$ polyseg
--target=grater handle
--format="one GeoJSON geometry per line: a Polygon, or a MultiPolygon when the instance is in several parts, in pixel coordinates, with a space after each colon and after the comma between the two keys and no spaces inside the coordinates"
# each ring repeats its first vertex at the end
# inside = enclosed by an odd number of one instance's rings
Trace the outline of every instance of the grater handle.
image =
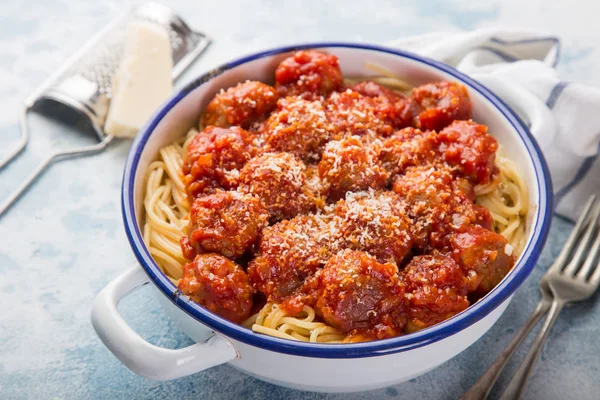
{"type": "Polygon", "coordinates": [[[21,184],[16,190],[12,192],[9,196],[0,206],[0,218],[14,203],[42,173],[50,164],[61,159],[87,155],[99,152],[105,149],[114,137],[112,135],[108,135],[100,143],[93,145],[74,148],[53,153],[42,162],[21,184]]]}
{"type": "MultiPolygon", "coordinates": [[[[16,156],[20,154],[26,146],[29,140],[29,131],[27,115],[29,110],[30,110],[30,106],[24,105],[21,110],[20,115],[20,126],[21,134],[20,141],[16,148],[11,151],[4,159],[0,161],[0,170],[1,170],[17,157],[16,156]]],[[[2,214],[0,211],[0,215],[2,214]]]]}

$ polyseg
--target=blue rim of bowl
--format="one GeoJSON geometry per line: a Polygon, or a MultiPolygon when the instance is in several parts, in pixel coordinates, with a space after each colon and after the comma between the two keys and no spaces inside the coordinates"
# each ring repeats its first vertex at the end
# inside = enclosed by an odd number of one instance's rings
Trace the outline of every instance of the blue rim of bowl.
{"type": "Polygon", "coordinates": [[[533,270],[546,241],[551,221],[553,192],[549,170],[538,144],[514,111],[481,84],[446,64],[407,52],[374,45],[333,42],[326,42],[285,46],[243,57],[219,67],[203,75],[186,86],[162,105],[137,136],[129,153],[125,167],[122,191],[122,209],[126,233],[136,257],[154,284],[174,303],[189,315],[224,336],[263,349],[298,356],[321,358],[356,358],[377,356],[401,352],[428,345],[455,334],[472,325],[490,313],[516,291],[533,270]],[[306,49],[317,48],[346,48],[381,52],[413,60],[447,73],[483,95],[511,124],[519,135],[532,160],[538,185],[539,202],[531,238],[520,259],[508,276],[486,296],[463,312],[443,322],[418,332],[393,338],[368,342],[336,345],[332,344],[306,343],[277,338],[257,333],[221,318],[184,296],[180,296],[175,285],[165,276],[148,251],[135,218],[134,193],[135,175],[143,149],[152,133],[163,117],[189,93],[214,77],[230,69],[260,58],[306,49]]]}

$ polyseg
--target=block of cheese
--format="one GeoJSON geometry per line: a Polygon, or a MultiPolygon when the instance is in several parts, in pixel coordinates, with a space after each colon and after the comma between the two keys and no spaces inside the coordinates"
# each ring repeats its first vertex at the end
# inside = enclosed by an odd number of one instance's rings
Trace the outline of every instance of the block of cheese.
{"type": "Polygon", "coordinates": [[[137,21],[129,24],[122,62],[115,73],[112,83],[112,96],[105,126],[106,133],[121,137],[134,137],[161,103],[165,101],[171,93],[173,86],[171,74],[173,65],[171,49],[168,33],[160,26],[149,22],[137,21]]]}

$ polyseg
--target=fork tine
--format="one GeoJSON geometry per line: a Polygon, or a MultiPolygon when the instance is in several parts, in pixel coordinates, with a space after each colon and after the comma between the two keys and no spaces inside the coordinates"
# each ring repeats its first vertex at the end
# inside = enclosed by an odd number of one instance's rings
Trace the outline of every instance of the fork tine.
{"type": "Polygon", "coordinates": [[[599,203],[594,205],[592,213],[590,217],[590,221],[585,232],[579,241],[576,249],[574,254],[569,262],[563,272],[564,274],[569,276],[573,276],[577,270],[583,257],[584,256],[593,236],[593,233],[596,229],[596,222],[600,213],[600,207],[599,203]]]}
{"type": "Polygon", "coordinates": [[[600,284],[600,259],[599,262],[596,264],[596,268],[589,280],[589,281],[592,285],[599,286],[600,284]]]}
{"type": "Polygon", "coordinates": [[[581,269],[577,272],[576,277],[580,279],[585,280],[590,272],[594,263],[594,262],[600,253],[600,231],[596,230],[596,237],[594,242],[581,269]]]}
{"type": "Polygon", "coordinates": [[[592,210],[593,206],[596,202],[596,195],[591,195],[585,206],[569,236],[558,257],[552,265],[550,269],[555,269],[560,271],[566,262],[568,257],[571,253],[578,237],[586,225],[589,219],[589,215],[592,210]]]}

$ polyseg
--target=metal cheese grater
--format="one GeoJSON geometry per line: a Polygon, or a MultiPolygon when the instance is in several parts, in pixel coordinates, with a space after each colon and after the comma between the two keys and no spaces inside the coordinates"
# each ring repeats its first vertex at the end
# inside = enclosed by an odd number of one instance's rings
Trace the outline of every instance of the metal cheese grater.
{"type": "Polygon", "coordinates": [[[58,159],[95,153],[104,150],[114,137],[104,132],[104,125],[110,103],[112,78],[122,58],[129,22],[142,20],[155,23],[167,29],[171,43],[173,62],[172,76],[174,80],[201,54],[211,41],[206,35],[192,30],[174,11],[162,5],[150,2],[140,5],[114,20],[97,34],[62,67],[30,96],[26,100],[20,113],[21,137],[20,143],[4,160],[0,161],[0,170],[10,162],[25,148],[29,139],[27,115],[36,103],[42,100],[52,100],[62,104],[77,112],[89,121],[99,140],[98,144],[53,153],[35,169],[29,177],[0,206],[0,216],[11,206],[47,166],[58,159]]]}

